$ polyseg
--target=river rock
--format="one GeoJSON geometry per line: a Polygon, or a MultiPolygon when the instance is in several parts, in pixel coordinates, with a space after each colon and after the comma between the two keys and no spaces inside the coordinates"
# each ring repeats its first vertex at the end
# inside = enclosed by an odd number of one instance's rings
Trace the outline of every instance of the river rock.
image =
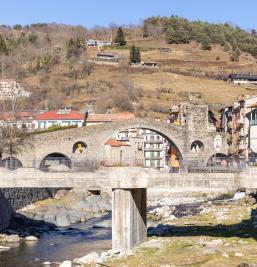
{"type": "Polygon", "coordinates": [[[66,194],[70,191],[66,190],[62,189],[64,190],[60,190],[55,194],[54,199],[60,200],[61,199],[66,195],[68,195],[66,194]]]}
{"type": "Polygon", "coordinates": [[[38,241],[38,238],[34,236],[27,236],[26,238],[25,236],[25,241],[32,242],[38,241]]]}
{"type": "Polygon", "coordinates": [[[5,240],[5,242],[10,243],[15,243],[20,242],[20,237],[17,235],[6,235],[5,240]]]}
{"type": "Polygon", "coordinates": [[[0,253],[4,251],[8,251],[10,248],[11,247],[4,246],[0,246],[0,253]]]}
{"type": "Polygon", "coordinates": [[[70,225],[71,224],[68,214],[62,213],[57,215],[56,216],[56,225],[61,227],[65,227],[70,225]]]}
{"type": "Polygon", "coordinates": [[[102,252],[101,255],[98,260],[98,263],[106,262],[107,260],[111,258],[111,257],[110,253],[105,251],[106,252],[102,252]]]}
{"type": "Polygon", "coordinates": [[[74,259],[73,262],[76,264],[84,265],[87,264],[96,264],[98,262],[99,256],[96,252],[93,252],[83,257],[74,259]]]}
{"type": "Polygon", "coordinates": [[[72,262],[68,260],[66,260],[62,262],[59,266],[60,267],[72,267],[72,262]]]}
{"type": "Polygon", "coordinates": [[[104,220],[104,221],[97,223],[96,223],[92,226],[95,228],[108,228],[112,227],[112,221],[110,220],[104,220]]]}
{"type": "Polygon", "coordinates": [[[55,199],[52,199],[38,202],[28,206],[20,210],[19,212],[32,219],[41,220],[54,224],[57,226],[68,226],[74,223],[83,222],[91,218],[101,216],[112,210],[111,209],[111,202],[110,197],[107,193],[103,193],[100,195],[95,195],[85,190],[79,189],[74,189],[69,191],[63,190],[57,193],[55,199]]]}
{"type": "Polygon", "coordinates": [[[201,243],[205,246],[210,247],[218,247],[223,245],[223,241],[220,239],[216,239],[214,240],[208,241],[204,241],[201,243]]]}
{"type": "Polygon", "coordinates": [[[160,206],[162,207],[158,207],[154,209],[149,212],[150,214],[154,214],[155,215],[157,220],[166,219],[172,220],[177,218],[173,215],[172,214],[175,208],[173,206],[169,207],[171,206],[160,206]]]}

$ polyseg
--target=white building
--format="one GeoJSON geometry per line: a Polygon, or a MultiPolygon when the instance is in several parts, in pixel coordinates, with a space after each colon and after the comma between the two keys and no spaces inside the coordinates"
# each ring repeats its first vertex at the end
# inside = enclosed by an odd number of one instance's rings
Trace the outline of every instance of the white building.
{"type": "Polygon", "coordinates": [[[46,129],[55,126],[60,126],[64,127],[73,126],[82,127],[85,119],[85,115],[80,113],[80,112],[63,109],[65,110],[53,111],[48,111],[41,114],[36,115],[35,118],[34,125],[35,123],[35,129],[46,129]]]}
{"type": "Polygon", "coordinates": [[[86,41],[86,45],[89,46],[101,47],[106,46],[112,46],[112,42],[110,41],[106,41],[98,40],[90,39],[86,41]]]}
{"type": "Polygon", "coordinates": [[[0,80],[0,99],[10,99],[14,97],[28,97],[32,94],[30,92],[26,91],[23,89],[18,81],[10,79],[5,79],[7,80],[0,80]]]}

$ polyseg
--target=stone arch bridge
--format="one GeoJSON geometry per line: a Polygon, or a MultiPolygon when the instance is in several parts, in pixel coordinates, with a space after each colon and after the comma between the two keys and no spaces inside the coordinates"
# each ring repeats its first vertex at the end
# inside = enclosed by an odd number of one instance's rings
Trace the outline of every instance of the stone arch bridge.
{"type": "MultiPolygon", "coordinates": [[[[24,167],[39,167],[41,161],[48,155],[54,153],[58,153],[67,156],[71,161],[75,160],[77,156],[73,153],[74,151],[73,146],[78,142],[86,143],[86,153],[80,156],[80,160],[101,160],[103,157],[104,145],[107,140],[115,134],[127,129],[136,128],[148,129],[158,133],[175,145],[178,150],[185,165],[197,164],[200,162],[205,165],[211,155],[215,154],[214,145],[214,139],[217,134],[213,129],[205,128],[202,132],[190,130],[187,126],[174,125],[164,122],[147,119],[134,119],[134,120],[114,122],[100,124],[78,128],[70,129],[34,135],[28,139],[27,144],[21,151],[17,157],[21,162],[24,167]],[[204,148],[200,153],[192,153],[192,144],[196,141],[201,142],[204,148]]],[[[227,154],[227,145],[226,136],[218,133],[222,139],[222,148],[215,152],[227,154]]]]}

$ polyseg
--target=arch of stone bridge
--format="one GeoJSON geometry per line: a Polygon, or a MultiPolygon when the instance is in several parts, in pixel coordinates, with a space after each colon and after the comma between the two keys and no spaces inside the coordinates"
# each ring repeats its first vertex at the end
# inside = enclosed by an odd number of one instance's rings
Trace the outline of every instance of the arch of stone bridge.
{"type": "Polygon", "coordinates": [[[27,163],[28,161],[41,162],[46,155],[53,153],[61,153],[72,159],[78,156],[85,159],[101,159],[103,155],[104,145],[107,140],[115,134],[127,129],[136,128],[148,129],[158,133],[176,146],[182,157],[185,149],[185,138],[186,140],[185,129],[183,126],[176,126],[163,122],[151,120],[139,119],[134,120],[113,122],[76,128],[53,132],[35,135],[31,137],[32,139],[33,146],[29,145],[27,149],[26,146],[18,157],[21,161],[25,159],[27,163]],[[79,155],[74,155],[73,151],[73,147],[76,142],[83,142],[88,145],[86,152],[79,155]]]}
{"type": "Polygon", "coordinates": [[[154,124],[142,123],[135,123],[123,124],[125,125],[120,124],[114,127],[109,127],[111,128],[104,130],[100,136],[99,134],[99,141],[96,143],[99,145],[96,157],[100,159],[103,157],[104,145],[108,139],[122,131],[134,128],[151,130],[152,131],[160,135],[175,146],[177,149],[180,155],[181,159],[183,158],[184,144],[185,138],[182,131],[183,131],[182,127],[179,129],[168,124],[160,123],[159,124],[155,122],[154,124]]]}

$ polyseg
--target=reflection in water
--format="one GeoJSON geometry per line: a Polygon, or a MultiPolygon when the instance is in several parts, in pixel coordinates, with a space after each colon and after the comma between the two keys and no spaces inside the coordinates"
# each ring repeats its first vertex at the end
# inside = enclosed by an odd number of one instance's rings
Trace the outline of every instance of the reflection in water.
{"type": "Polygon", "coordinates": [[[98,219],[93,219],[85,223],[76,224],[68,228],[59,228],[59,231],[52,231],[52,232],[43,234],[37,242],[23,242],[20,246],[13,248],[9,251],[0,253],[0,267],[33,267],[42,266],[43,261],[57,262],[61,262],[67,259],[71,260],[77,257],[81,257],[93,251],[101,253],[103,251],[111,248],[111,229],[107,228],[103,229],[96,228],[92,228],[93,224],[100,221],[98,219]]]}

